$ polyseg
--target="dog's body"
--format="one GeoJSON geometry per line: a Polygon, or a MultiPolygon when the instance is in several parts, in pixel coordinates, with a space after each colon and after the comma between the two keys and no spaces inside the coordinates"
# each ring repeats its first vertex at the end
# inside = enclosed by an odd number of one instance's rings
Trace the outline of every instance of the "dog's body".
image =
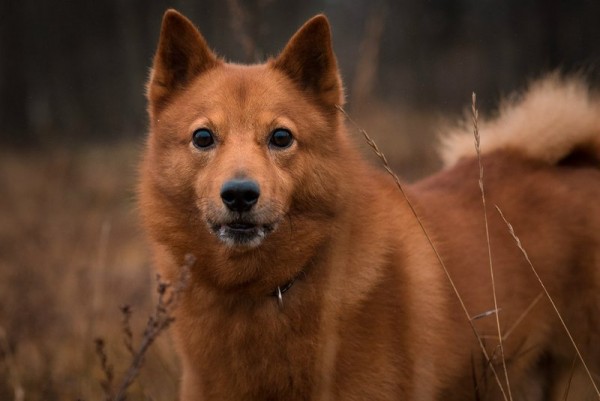
{"type": "MultiPolygon", "coordinates": [[[[172,10],[165,17],[148,91],[151,132],[142,169],[140,205],[162,275],[176,281],[187,254],[193,254],[196,261],[178,307],[175,328],[184,373],[181,400],[497,400],[503,398],[492,369],[507,392],[498,338],[494,306],[477,159],[466,156],[435,176],[405,189],[430,237],[431,244],[393,178],[364,162],[344,129],[342,114],[335,108],[344,100],[326,18],[314,17],[290,41],[280,56],[261,66],[230,65],[215,57],[191,22],[172,10]],[[472,327],[431,245],[438,251],[471,319],[472,327]],[[488,364],[481,345],[493,362],[488,364]]],[[[600,221],[600,122],[598,105],[578,83],[569,84],[553,78],[537,89],[537,97],[558,105],[563,99],[545,99],[573,89],[592,114],[573,140],[551,140],[547,146],[527,146],[527,141],[546,140],[543,132],[526,133],[527,125],[510,126],[511,140],[497,140],[482,156],[494,276],[510,389],[515,399],[541,400],[563,394],[559,378],[568,376],[575,352],[530,266],[493,205],[498,205],[510,221],[592,371],[600,370],[600,221]]],[[[569,135],[568,117],[555,116],[558,125],[568,122],[561,135],[569,135]]],[[[462,153],[449,146],[449,158],[462,153]]]]}

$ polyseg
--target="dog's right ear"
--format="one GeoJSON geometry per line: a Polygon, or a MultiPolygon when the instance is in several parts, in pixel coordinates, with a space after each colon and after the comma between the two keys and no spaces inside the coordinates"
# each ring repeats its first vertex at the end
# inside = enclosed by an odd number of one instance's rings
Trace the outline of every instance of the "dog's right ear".
{"type": "Polygon", "coordinates": [[[302,89],[307,91],[328,106],[342,105],[344,96],[336,59],[333,51],[330,25],[325,15],[317,15],[305,23],[294,35],[277,58],[270,62],[273,67],[283,72],[295,82],[302,89]]]}
{"type": "Polygon", "coordinates": [[[175,10],[169,8],[164,15],[162,23],[160,37],[147,90],[150,111],[153,113],[163,107],[173,93],[179,90],[204,71],[214,67],[220,63],[218,59],[208,46],[205,40],[192,22],[175,10]]]}

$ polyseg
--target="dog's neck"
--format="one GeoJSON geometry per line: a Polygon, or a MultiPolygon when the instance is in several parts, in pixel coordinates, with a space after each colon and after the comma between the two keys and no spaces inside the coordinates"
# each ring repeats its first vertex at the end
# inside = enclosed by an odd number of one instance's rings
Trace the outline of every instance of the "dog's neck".
{"type": "Polygon", "coordinates": [[[283,308],[283,296],[287,291],[291,289],[291,288],[299,277],[303,273],[301,270],[300,274],[299,274],[294,277],[289,281],[280,286],[276,286],[278,287],[270,294],[271,296],[276,298],[279,306],[281,308],[283,308]]]}

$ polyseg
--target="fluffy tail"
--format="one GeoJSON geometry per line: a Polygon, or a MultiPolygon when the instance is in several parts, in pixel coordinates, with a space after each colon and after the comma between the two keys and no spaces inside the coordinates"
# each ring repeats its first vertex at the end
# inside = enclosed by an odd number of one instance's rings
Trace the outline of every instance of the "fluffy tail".
{"type": "MultiPolygon", "coordinates": [[[[501,105],[498,117],[488,121],[480,118],[478,122],[481,139],[481,151],[486,153],[501,148],[510,148],[517,149],[530,157],[554,164],[559,162],[575,152],[582,152],[600,161],[600,95],[591,92],[584,80],[576,77],[565,78],[555,73],[533,83],[519,99],[506,102],[501,105]]],[[[472,121],[470,117],[442,137],[440,152],[443,160],[447,166],[453,164],[461,158],[475,155],[472,121]]]]}

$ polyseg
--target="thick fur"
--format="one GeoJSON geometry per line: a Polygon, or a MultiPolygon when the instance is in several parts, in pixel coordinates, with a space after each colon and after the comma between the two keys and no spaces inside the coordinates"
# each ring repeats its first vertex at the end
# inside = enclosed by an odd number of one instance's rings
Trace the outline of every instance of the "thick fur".
{"type": "MultiPolygon", "coordinates": [[[[533,82],[525,93],[502,104],[498,117],[490,121],[479,119],[479,125],[481,132],[481,146],[488,152],[498,149],[514,148],[532,158],[546,161],[551,164],[557,163],[563,158],[579,150],[596,155],[600,154],[600,100],[599,95],[590,93],[584,80],[576,77],[562,77],[557,72],[540,80],[533,82]]],[[[442,140],[441,156],[447,165],[452,165],[461,157],[475,156],[475,148],[473,144],[473,132],[472,121],[470,116],[456,128],[444,133],[442,140]]]]}
{"type": "MultiPolygon", "coordinates": [[[[363,160],[345,129],[342,115],[336,108],[344,98],[326,17],[318,16],[307,22],[277,57],[259,66],[232,65],[215,56],[194,26],[176,11],[166,12],[148,90],[150,133],[141,169],[140,206],[160,273],[175,281],[189,253],[196,261],[176,312],[175,335],[183,366],[181,400],[503,400],[491,369],[496,371],[506,392],[494,314],[484,314],[494,309],[477,160],[452,142],[445,153],[452,165],[439,173],[405,189],[448,270],[492,362],[487,364],[472,328],[424,232],[391,177],[363,160]],[[252,209],[238,214],[227,209],[220,196],[222,185],[232,179],[251,179],[260,186],[260,197],[252,209]],[[237,242],[228,225],[237,218],[267,228],[247,242],[237,242]],[[191,143],[194,130],[209,128],[216,139],[212,147],[198,148],[191,143]],[[289,147],[277,148],[270,143],[271,133],[279,127],[291,131],[294,140],[289,147]],[[280,306],[274,291],[293,281],[280,306]]],[[[600,372],[600,233],[599,104],[579,81],[563,81],[553,77],[534,85],[523,101],[502,111],[498,119],[482,125],[485,184],[492,254],[504,350],[511,390],[514,400],[561,399],[575,354],[546,296],[494,206],[498,205],[510,221],[593,372],[600,372]]]]}

